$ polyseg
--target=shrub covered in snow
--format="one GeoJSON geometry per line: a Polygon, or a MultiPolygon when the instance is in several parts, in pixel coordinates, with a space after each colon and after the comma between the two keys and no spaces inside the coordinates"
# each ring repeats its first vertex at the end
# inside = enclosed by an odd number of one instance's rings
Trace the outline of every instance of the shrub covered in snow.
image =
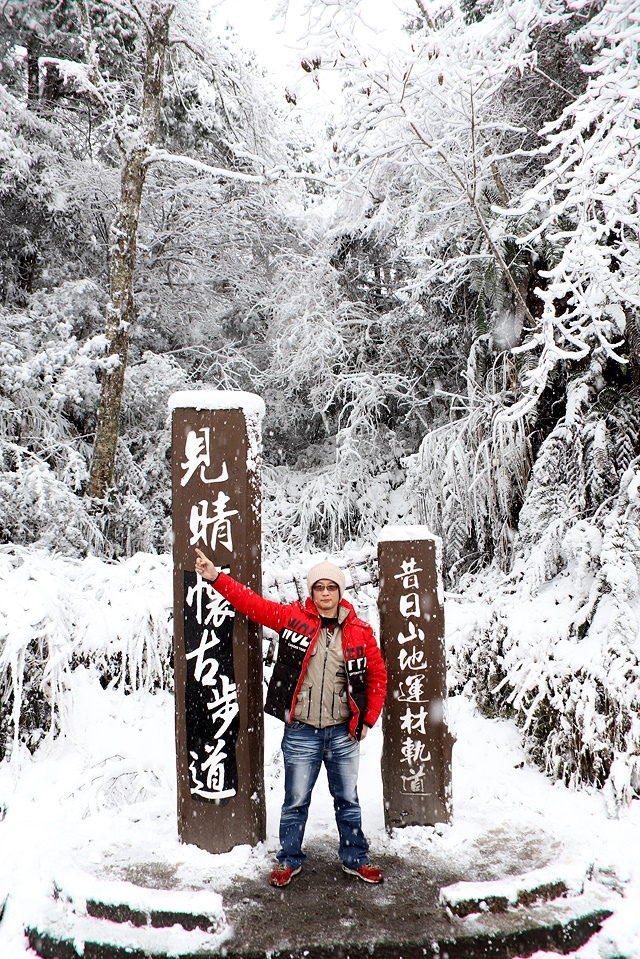
{"type": "Polygon", "coordinates": [[[22,741],[33,750],[44,737],[67,732],[61,694],[71,686],[73,670],[83,665],[95,670],[103,686],[135,694],[172,686],[172,595],[170,557],[140,554],[113,564],[92,557],[78,561],[41,551],[4,547],[0,552],[0,757],[22,741]]]}
{"type": "Polygon", "coordinates": [[[640,792],[640,652],[637,639],[640,623],[640,455],[632,456],[637,440],[634,414],[623,395],[608,413],[588,403],[589,386],[584,378],[573,384],[567,414],[541,447],[520,515],[515,564],[508,576],[494,569],[473,583],[468,576],[462,579],[470,597],[483,596],[480,616],[471,616],[452,641],[451,689],[473,691],[485,713],[515,716],[533,757],[550,775],[573,784],[605,785],[617,803],[640,792]]]}

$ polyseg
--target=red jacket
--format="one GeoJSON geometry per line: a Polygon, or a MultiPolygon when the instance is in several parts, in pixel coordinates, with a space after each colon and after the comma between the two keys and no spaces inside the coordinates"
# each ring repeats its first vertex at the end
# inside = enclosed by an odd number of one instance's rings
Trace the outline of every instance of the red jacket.
{"type": "MultiPolygon", "coordinates": [[[[297,698],[314,648],[321,630],[321,618],[310,597],[303,603],[282,604],[263,598],[222,571],[212,585],[232,606],[255,622],[278,632],[280,637],[278,654],[266,697],[265,710],[285,722],[291,722],[295,710],[297,698]]],[[[340,605],[349,611],[342,625],[342,643],[347,679],[348,698],[352,715],[349,721],[349,733],[360,740],[363,724],[373,726],[380,715],[386,694],[387,674],[385,665],[371,627],[357,616],[353,606],[343,598],[340,605]]]]}

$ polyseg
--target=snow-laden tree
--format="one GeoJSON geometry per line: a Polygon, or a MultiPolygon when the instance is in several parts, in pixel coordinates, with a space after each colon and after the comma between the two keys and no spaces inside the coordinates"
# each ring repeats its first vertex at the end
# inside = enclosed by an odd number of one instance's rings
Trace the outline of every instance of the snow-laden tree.
{"type": "Polygon", "coordinates": [[[21,743],[33,753],[46,737],[70,734],[63,696],[85,667],[100,678],[103,687],[119,691],[122,696],[148,693],[173,686],[172,644],[171,568],[169,558],[140,553],[120,563],[108,563],[92,555],[81,560],[41,550],[12,546],[0,549],[0,760],[13,754],[17,760],[21,743]]]}
{"type": "MultiPolygon", "coordinates": [[[[637,276],[637,23],[636,4],[604,4],[598,11],[587,4],[549,0],[440,9],[419,3],[404,46],[384,56],[374,50],[364,51],[353,26],[365,9],[355,2],[313,5],[312,9],[340,11],[332,21],[332,63],[349,71],[347,115],[336,136],[337,160],[354,171],[345,188],[342,216],[347,225],[377,239],[391,236],[409,269],[396,295],[438,306],[445,316],[461,288],[475,296],[476,340],[469,354],[466,395],[452,398],[452,421],[427,434],[411,472],[422,515],[448,539],[447,560],[464,568],[464,557],[482,566],[496,554],[506,569],[511,564],[519,511],[539,446],[563,412],[566,376],[594,348],[634,361],[622,334],[636,343],[634,286],[637,276]],[[554,76],[550,45],[562,67],[554,76]]],[[[607,367],[601,387],[614,375],[607,367]]]]}
{"type": "Polygon", "coordinates": [[[134,364],[150,349],[171,350],[196,374],[224,386],[250,385],[249,376],[261,354],[264,320],[257,303],[267,287],[273,260],[294,234],[289,218],[289,206],[308,171],[301,138],[283,128],[282,117],[267,85],[242,53],[211,36],[203,19],[186,4],[111,4],[108,0],[56,6],[43,1],[26,15],[22,4],[6,3],[4,41],[11,72],[5,78],[13,93],[3,92],[10,121],[0,160],[4,235],[3,286],[26,306],[29,293],[71,277],[92,276],[108,285],[106,350],[101,373],[103,393],[94,458],[92,493],[111,475],[118,436],[119,411],[131,344],[134,364]],[[46,83],[31,81],[19,47],[32,33],[39,38],[37,70],[56,76],[55,95],[45,96],[46,83]],[[292,175],[287,188],[279,184],[284,170],[292,175]],[[20,115],[26,99],[34,119],[20,115]],[[68,249],[63,249],[64,229],[69,230],[68,249]]]}
{"type": "Polygon", "coordinates": [[[80,2],[87,62],[85,77],[80,74],[82,83],[102,101],[112,123],[114,136],[123,153],[120,199],[111,229],[110,266],[110,295],[107,305],[106,332],[107,346],[88,494],[97,499],[104,498],[111,484],[114,469],[131,325],[134,320],[134,274],[136,263],[138,224],[149,155],[157,139],[164,82],[165,61],[169,44],[169,25],[175,4],[152,1],[141,15],[133,4],[130,16],[138,22],[146,35],[141,102],[138,112],[118,109],[115,117],[107,83],[101,75],[96,50],[91,35],[91,24],[88,7],[80,2]]]}
{"type": "Polygon", "coordinates": [[[637,643],[640,603],[640,540],[638,418],[637,404],[627,391],[602,386],[606,359],[594,356],[589,369],[569,382],[566,412],[541,445],[533,466],[520,513],[512,567],[508,575],[489,569],[472,584],[468,576],[462,579],[470,600],[477,591],[491,597],[476,622],[454,641],[451,660],[451,688],[473,691],[483,710],[517,719],[531,755],[549,774],[575,786],[586,784],[604,787],[611,809],[637,795],[640,782],[638,705],[640,668],[637,643]]]}
{"type": "MultiPolygon", "coordinates": [[[[585,21],[569,40],[587,45],[593,53],[584,67],[587,87],[541,133],[545,142],[536,154],[546,162],[538,180],[515,199],[512,210],[520,247],[532,256],[539,278],[537,295],[544,306],[521,346],[514,347],[514,362],[528,361],[509,404],[500,403],[490,417],[491,435],[524,427],[532,450],[513,542],[500,582],[489,572],[478,586],[494,593],[490,616],[475,625],[455,650],[454,684],[474,689],[484,709],[516,717],[532,755],[549,773],[575,785],[586,783],[604,787],[612,808],[638,794],[640,733],[637,717],[639,562],[637,361],[638,253],[638,48],[640,33],[638,4],[606,2],[597,8],[580,3],[561,5],[585,21]]],[[[484,488],[500,480],[509,464],[497,457],[492,469],[484,468],[484,488]]],[[[451,512],[458,517],[474,503],[458,483],[462,508],[451,512]]],[[[425,438],[423,457],[436,453],[436,436],[425,438]]],[[[449,484],[455,473],[451,467],[443,473],[449,484]]],[[[483,477],[475,470],[470,489],[483,477]]],[[[466,468],[472,460],[458,449],[466,468]]]]}
{"type": "Polygon", "coordinates": [[[446,554],[451,565],[466,556],[482,564],[497,551],[508,565],[517,518],[532,459],[531,422],[501,425],[493,421],[499,411],[509,408],[519,396],[521,375],[531,360],[514,360],[503,351],[520,343],[524,328],[532,328],[539,305],[532,292],[538,278],[530,252],[519,245],[516,223],[499,218],[497,207],[508,206],[542,167],[542,160],[525,166],[524,155],[540,144],[530,118],[560,111],[571,95],[564,87],[568,75],[579,87],[578,61],[566,54],[561,81],[546,73],[554,61],[549,48],[564,46],[572,15],[566,10],[547,10],[537,1],[482,6],[482,17],[471,18],[454,4],[441,9],[418,3],[403,39],[384,51],[362,31],[367,5],[346,2],[308,5],[323,49],[313,68],[321,80],[323,69],[338,69],[345,78],[345,107],[333,137],[333,168],[343,186],[331,227],[348,244],[386,251],[386,258],[367,277],[371,288],[393,291],[393,300],[378,299],[380,312],[386,313],[385,342],[403,343],[409,368],[417,371],[421,401],[430,395],[430,404],[420,409],[425,430],[438,427],[424,443],[413,483],[422,517],[451,540],[446,554]],[[546,96],[547,109],[528,110],[525,103],[531,95],[546,96]]]}
{"type": "Polygon", "coordinates": [[[371,538],[376,525],[384,521],[390,492],[397,484],[402,442],[394,430],[399,419],[409,417],[421,398],[410,398],[416,377],[402,369],[388,333],[392,326],[391,313],[378,314],[371,304],[350,296],[341,281],[342,274],[329,262],[336,245],[332,241],[317,240],[313,252],[287,256],[276,273],[269,303],[271,318],[265,343],[270,359],[260,380],[269,412],[265,427],[265,447],[274,467],[267,474],[267,536],[276,537],[293,549],[320,546],[338,548],[345,540],[371,538]]]}
{"type": "Polygon", "coordinates": [[[52,287],[69,279],[90,276],[99,278],[102,268],[101,252],[96,241],[92,213],[98,209],[98,196],[103,193],[110,174],[106,171],[101,182],[84,160],[76,155],[73,138],[49,117],[24,109],[24,102],[17,99],[0,86],[0,298],[6,306],[25,306],[30,295],[45,286],[52,287]]]}
{"type": "Polygon", "coordinates": [[[78,557],[90,552],[113,555],[166,551],[170,540],[170,433],[165,412],[169,393],[187,386],[186,374],[172,358],[146,353],[130,365],[124,389],[120,453],[116,476],[117,489],[108,512],[96,516],[84,498],[99,396],[98,374],[104,349],[104,293],[92,280],[86,279],[64,282],[53,291],[34,294],[25,310],[0,311],[0,543],[34,544],[78,557]]]}
{"type": "Polygon", "coordinates": [[[29,4],[16,0],[6,0],[2,7],[0,22],[0,80],[12,92],[25,91],[28,108],[39,112],[44,105],[56,98],[60,77],[55,66],[47,61],[48,55],[73,57],[73,25],[74,17],[73,4],[66,0],[56,3],[51,0],[33,0],[29,4]],[[26,61],[26,71],[21,62],[24,54],[26,61]]]}
{"type": "MultiPolygon", "coordinates": [[[[112,227],[111,262],[111,295],[107,312],[107,337],[109,344],[89,487],[89,494],[100,499],[106,494],[113,472],[117,442],[118,420],[133,314],[133,284],[142,193],[148,167],[152,164],[175,164],[223,183],[262,185],[279,178],[285,172],[306,177],[304,172],[287,170],[289,154],[278,137],[273,145],[267,133],[276,118],[262,99],[251,74],[238,69],[229,52],[205,33],[203,26],[184,4],[177,7],[181,32],[169,37],[169,23],[175,4],[151,4],[149,21],[135,7],[136,18],[141,19],[147,36],[142,102],[134,122],[129,115],[119,113],[113,127],[124,154],[120,205],[112,227]],[[173,46],[187,49],[192,72],[197,69],[199,80],[196,101],[186,113],[193,127],[187,139],[195,149],[190,155],[174,153],[156,144],[164,79],[164,60],[173,46]],[[149,29],[156,24],[157,36],[149,29]]],[[[188,79],[184,64],[172,72],[178,97],[189,96],[188,79]]],[[[166,133],[179,140],[184,131],[184,122],[180,130],[167,125],[166,133]]],[[[191,273],[184,258],[178,270],[183,279],[191,273]]],[[[210,202],[215,206],[220,190],[209,190],[210,202]]],[[[169,287],[179,279],[168,272],[169,287]]],[[[257,244],[260,230],[254,228],[252,239],[257,244]]],[[[186,259],[193,261],[193,250],[187,250],[186,259]]]]}
{"type": "MultiPolygon", "coordinates": [[[[483,420],[493,456],[478,456],[479,446],[466,440],[466,421],[448,426],[448,437],[456,437],[456,462],[462,461],[470,483],[455,482],[461,467],[454,467],[453,451],[443,472],[434,474],[428,468],[442,461],[443,431],[425,437],[416,482],[427,518],[446,531],[462,530],[467,552],[487,516],[493,516],[489,526],[497,546],[502,542],[497,531],[509,528],[511,541],[531,468],[541,443],[551,429],[554,445],[568,444],[559,462],[573,462],[574,434],[566,432],[561,418],[576,376],[585,376],[583,366],[594,356],[586,379],[593,404],[606,394],[616,394],[624,406],[624,395],[637,384],[638,185],[637,82],[637,47],[640,36],[636,6],[605,3],[568,41],[593,49],[592,62],[584,66],[588,86],[541,134],[546,139],[536,154],[547,161],[538,182],[516,200],[517,244],[532,260],[538,281],[537,296],[543,306],[521,345],[515,344],[508,364],[515,372],[505,393],[484,385],[485,396],[478,392],[478,363],[469,372],[471,421],[483,420]],[[522,437],[517,470],[498,438],[507,434],[522,437]],[[506,489],[510,508],[488,512],[483,503],[500,499],[506,489]],[[456,490],[450,498],[434,495],[433,488],[456,490]]],[[[547,504],[540,509],[546,523],[565,525],[569,518],[579,519],[602,507],[601,488],[613,493],[594,465],[588,495],[584,491],[585,478],[581,473],[572,473],[568,486],[577,500],[571,508],[547,504]]],[[[593,437],[580,438],[580,443],[601,448],[606,434],[612,447],[637,448],[637,441],[626,417],[609,416],[593,437]]],[[[538,490],[534,482],[526,493],[523,529],[530,503],[538,490]]],[[[497,548],[504,568],[509,568],[514,552],[497,548]]],[[[494,551],[473,548],[471,552],[486,560],[494,551]]],[[[588,10],[584,4],[569,4],[572,14],[588,10]]],[[[551,536],[546,564],[554,566],[551,536]]],[[[450,552],[453,561],[465,554],[456,546],[450,552]]],[[[545,536],[540,542],[535,535],[537,553],[544,552],[545,536]]],[[[525,548],[529,537],[525,532],[519,548],[525,548]]],[[[480,353],[475,345],[472,360],[480,353]]]]}
{"type": "Polygon", "coordinates": [[[35,295],[25,311],[0,311],[0,459],[0,542],[37,543],[68,553],[84,552],[89,548],[100,549],[103,537],[99,528],[83,506],[82,490],[87,478],[87,459],[90,452],[86,437],[93,429],[98,395],[96,369],[105,343],[100,331],[102,324],[102,293],[93,281],[83,280],[62,284],[53,294],[35,295]]]}
{"type": "MultiPolygon", "coordinates": [[[[350,175],[344,191],[345,203],[339,213],[348,226],[368,218],[370,232],[395,231],[402,252],[415,268],[404,284],[404,295],[417,299],[425,290],[447,302],[474,267],[492,261],[513,300],[517,327],[508,337],[516,343],[523,322],[531,317],[526,288],[513,268],[501,234],[493,225],[492,203],[508,204],[518,188],[510,159],[527,139],[528,131],[517,106],[510,108],[502,96],[507,82],[535,67],[533,32],[542,22],[538,3],[532,2],[502,5],[500,10],[469,26],[458,8],[451,6],[435,21],[423,18],[410,25],[404,43],[385,55],[364,49],[345,29],[332,39],[332,61],[347,79],[345,114],[335,136],[336,161],[343,176],[350,175]]],[[[349,23],[365,10],[356,4],[338,4],[349,23]]]]}
{"type": "MultiPolygon", "coordinates": [[[[630,361],[637,367],[640,254],[637,243],[640,230],[640,125],[640,4],[635,0],[607,0],[574,37],[575,42],[586,41],[594,48],[593,62],[584,68],[588,78],[586,90],[541,131],[547,142],[541,153],[550,157],[543,176],[519,201],[514,215],[535,219],[535,225],[522,240],[522,244],[547,252],[551,267],[541,273],[545,283],[537,290],[545,308],[520,350],[535,350],[540,359],[527,378],[527,395],[522,401],[523,406],[542,393],[549,371],[563,359],[576,364],[594,351],[624,363],[630,361]]],[[[573,11],[591,15],[591,5],[579,0],[568,5],[573,11]]]]}

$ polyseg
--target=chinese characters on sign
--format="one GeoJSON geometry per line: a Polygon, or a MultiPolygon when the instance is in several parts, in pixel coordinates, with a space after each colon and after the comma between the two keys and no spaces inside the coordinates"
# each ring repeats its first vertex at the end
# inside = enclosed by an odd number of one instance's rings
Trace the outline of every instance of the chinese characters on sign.
{"type": "Polygon", "coordinates": [[[443,719],[443,704],[446,694],[444,651],[444,612],[440,597],[434,538],[421,527],[411,527],[416,533],[416,539],[407,539],[407,528],[402,528],[397,539],[393,538],[394,527],[388,527],[379,544],[380,592],[379,596],[381,641],[389,676],[389,689],[383,717],[383,750],[382,767],[387,827],[448,821],[450,817],[450,765],[452,740],[443,719]]]}
{"type": "Polygon", "coordinates": [[[400,646],[399,663],[401,678],[398,687],[398,701],[407,704],[401,720],[401,728],[406,737],[403,741],[400,757],[402,793],[424,793],[426,789],[426,765],[431,761],[431,754],[426,743],[428,714],[424,704],[427,703],[425,677],[427,662],[424,647],[425,632],[417,625],[421,618],[418,575],[424,570],[416,564],[415,557],[411,558],[400,563],[400,571],[394,574],[394,579],[401,581],[402,591],[399,598],[399,611],[406,623],[406,632],[398,631],[397,641],[400,646]]]}
{"type": "Polygon", "coordinates": [[[260,592],[261,588],[260,475],[260,419],[265,406],[260,398],[250,394],[205,391],[176,393],[169,399],[172,412],[172,475],[174,558],[174,649],[178,794],[178,829],[181,841],[193,843],[213,854],[226,853],[237,844],[261,842],[265,836],[266,817],[264,799],[263,764],[262,666],[260,632],[247,618],[237,613],[210,584],[194,572],[196,546],[213,559],[218,567],[260,592]]]}
{"type": "Polygon", "coordinates": [[[235,750],[239,726],[239,710],[236,684],[234,680],[232,635],[235,610],[196,573],[185,572],[185,650],[187,665],[187,677],[185,693],[187,724],[187,747],[189,758],[190,788],[192,795],[202,800],[224,802],[237,793],[237,767],[235,759],[235,750]]]}
{"type": "MultiPolygon", "coordinates": [[[[218,593],[197,574],[185,571],[184,636],[187,667],[185,697],[190,783],[191,794],[200,800],[224,803],[237,793],[237,770],[235,750],[239,726],[239,710],[233,663],[233,630],[234,610],[218,593]]],[[[190,546],[210,546],[213,551],[219,543],[231,554],[233,549],[232,518],[238,515],[238,510],[226,508],[231,498],[221,488],[209,499],[201,499],[189,509],[190,546]]],[[[189,481],[199,472],[200,482],[207,484],[221,484],[229,481],[226,461],[219,464],[219,469],[211,473],[210,427],[187,432],[180,485],[188,489],[189,481]]]]}
{"type": "MultiPolygon", "coordinates": [[[[213,550],[219,542],[228,552],[233,553],[233,543],[231,519],[239,514],[236,509],[226,509],[231,498],[220,489],[214,499],[202,499],[192,505],[189,514],[190,546],[209,545],[213,550]]],[[[222,462],[219,475],[214,477],[205,475],[211,467],[210,436],[210,428],[206,427],[198,431],[190,430],[185,441],[184,460],[181,465],[184,472],[180,485],[185,488],[192,477],[200,470],[200,481],[205,484],[220,484],[228,481],[228,471],[226,462],[222,462]]]]}

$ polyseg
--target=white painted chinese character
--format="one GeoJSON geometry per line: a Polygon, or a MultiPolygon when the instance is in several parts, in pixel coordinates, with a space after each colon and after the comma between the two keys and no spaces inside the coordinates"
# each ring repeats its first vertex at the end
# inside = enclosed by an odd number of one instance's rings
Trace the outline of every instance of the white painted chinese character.
{"type": "Polygon", "coordinates": [[[205,744],[205,750],[208,754],[207,758],[202,764],[202,772],[206,774],[206,784],[209,790],[218,793],[224,789],[224,777],[225,773],[224,764],[224,760],[228,758],[225,751],[226,745],[224,740],[218,739],[213,746],[205,744]]]}
{"type": "Polygon", "coordinates": [[[221,738],[227,730],[239,712],[236,684],[231,682],[228,676],[220,675],[221,688],[213,689],[213,700],[206,705],[211,712],[211,718],[213,723],[220,721],[221,725],[214,733],[216,739],[221,738]]]}
{"type": "Polygon", "coordinates": [[[416,562],[414,556],[410,560],[404,561],[400,564],[403,570],[400,574],[395,574],[394,579],[403,579],[403,588],[408,589],[418,589],[418,580],[417,573],[421,572],[422,568],[416,566],[416,562]]]}
{"type": "Polygon", "coordinates": [[[189,766],[193,784],[190,788],[190,792],[203,798],[220,800],[225,798],[229,798],[236,795],[236,790],[232,788],[224,789],[224,778],[225,774],[224,761],[227,757],[224,741],[220,740],[213,746],[205,744],[205,751],[209,754],[207,758],[199,769],[199,758],[196,752],[190,751],[192,761],[189,766]],[[198,777],[206,773],[206,788],[204,782],[198,777]]]}
{"type": "Polygon", "coordinates": [[[205,469],[211,467],[210,456],[210,427],[199,429],[203,436],[199,438],[195,430],[189,431],[185,443],[185,456],[186,462],[181,463],[181,467],[186,471],[181,480],[181,486],[185,486],[200,466],[200,478],[202,482],[207,484],[225,482],[228,478],[226,462],[224,462],[219,476],[211,478],[205,477],[205,469]]]}
{"type": "MultiPolygon", "coordinates": [[[[187,605],[193,606],[195,596],[196,604],[196,619],[199,625],[212,625],[214,629],[219,628],[225,620],[235,617],[235,611],[228,601],[221,596],[207,581],[197,574],[196,584],[187,590],[186,601],[187,605]],[[203,604],[206,610],[206,617],[203,623],[203,604]],[[202,604],[205,596],[207,602],[202,604]]],[[[220,568],[225,572],[229,572],[229,566],[220,568]]]]}
{"type": "Polygon", "coordinates": [[[411,702],[426,702],[425,687],[425,677],[421,675],[409,675],[405,681],[399,684],[398,697],[398,701],[411,702]]]}
{"type": "Polygon", "coordinates": [[[422,766],[416,771],[411,769],[409,775],[401,775],[402,783],[402,792],[412,794],[425,794],[425,776],[424,767],[422,766]]]}
{"type": "Polygon", "coordinates": [[[214,686],[216,682],[216,677],[219,665],[218,660],[213,657],[205,658],[205,654],[219,644],[219,640],[212,631],[211,634],[211,640],[209,640],[209,629],[204,629],[198,649],[192,651],[186,655],[186,660],[196,659],[194,670],[194,676],[195,680],[205,686],[214,686]]]}
{"type": "Polygon", "coordinates": [[[423,642],[425,638],[425,634],[422,629],[418,628],[411,621],[407,625],[407,633],[403,634],[401,631],[398,635],[397,640],[401,644],[417,639],[421,642],[423,642]]]}
{"type": "Polygon", "coordinates": [[[402,757],[401,762],[413,767],[418,763],[425,763],[431,761],[431,754],[424,742],[407,737],[402,743],[401,754],[402,757]]]}
{"type": "Polygon", "coordinates": [[[217,629],[228,619],[234,618],[236,614],[235,610],[227,600],[210,586],[207,592],[208,601],[206,606],[207,614],[204,625],[212,625],[214,629],[217,629]]]}
{"type": "Polygon", "coordinates": [[[416,731],[421,734],[426,734],[426,730],[425,726],[428,716],[428,712],[421,706],[418,713],[413,713],[408,707],[401,721],[401,728],[409,734],[414,731],[416,731]]]}
{"type": "Polygon", "coordinates": [[[414,646],[409,654],[404,648],[400,650],[399,659],[399,664],[401,671],[408,669],[414,671],[419,670],[423,670],[427,668],[427,663],[425,659],[425,655],[423,650],[418,650],[414,646]]]}
{"type": "Polygon", "coordinates": [[[419,595],[416,591],[412,593],[404,594],[400,597],[399,609],[401,614],[404,618],[415,617],[420,617],[420,608],[419,595]]]}
{"type": "Polygon", "coordinates": [[[238,510],[227,510],[226,506],[230,498],[224,493],[220,491],[214,504],[214,511],[212,517],[208,516],[209,501],[205,500],[200,501],[198,505],[192,505],[189,522],[191,533],[190,545],[196,545],[201,539],[206,545],[210,527],[212,527],[210,541],[213,550],[218,542],[223,545],[231,552],[233,551],[232,533],[230,519],[233,515],[238,515],[238,510]]]}

